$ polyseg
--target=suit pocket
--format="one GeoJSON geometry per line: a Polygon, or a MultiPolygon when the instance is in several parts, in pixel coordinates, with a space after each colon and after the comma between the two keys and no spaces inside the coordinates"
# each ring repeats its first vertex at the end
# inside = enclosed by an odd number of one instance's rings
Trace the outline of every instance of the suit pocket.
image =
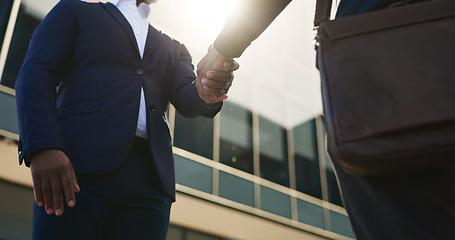
{"type": "Polygon", "coordinates": [[[90,100],[92,101],[79,102],[64,106],[58,109],[58,115],[60,119],[63,118],[70,116],[83,114],[96,112],[100,110],[101,106],[101,101],[99,100],[90,100]]]}

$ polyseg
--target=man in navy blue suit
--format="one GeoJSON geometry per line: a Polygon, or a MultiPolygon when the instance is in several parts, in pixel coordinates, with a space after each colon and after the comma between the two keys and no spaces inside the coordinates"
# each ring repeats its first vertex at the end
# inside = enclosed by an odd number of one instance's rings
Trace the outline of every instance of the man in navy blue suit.
{"type": "Polygon", "coordinates": [[[16,83],[16,96],[20,133],[19,160],[31,168],[35,198],[33,225],[33,239],[165,239],[169,222],[170,207],[175,198],[175,183],[172,147],[167,120],[167,106],[171,102],[181,114],[187,117],[203,116],[212,117],[219,112],[233,78],[231,71],[237,69],[236,61],[227,61],[221,71],[213,71],[210,79],[196,79],[189,54],[185,46],[153,28],[147,21],[150,0],[112,0],[107,3],[88,3],[78,0],[61,0],[50,12],[35,31],[26,57],[16,83]],[[64,209],[64,201],[69,207],[64,209]]]}
{"type": "MultiPolygon", "coordinates": [[[[337,166],[336,161],[332,161],[334,166],[344,205],[348,213],[356,238],[360,240],[366,239],[371,240],[400,239],[404,240],[427,239],[449,240],[455,238],[455,184],[455,165],[432,170],[373,176],[360,176],[347,173],[337,166]]],[[[227,59],[240,57],[242,53],[267,27],[292,0],[241,0],[236,8],[234,8],[223,29],[206,56],[201,61],[198,65],[198,78],[203,77],[208,69],[215,69],[227,59]]],[[[338,6],[337,17],[343,17],[389,7],[402,5],[404,0],[340,0],[338,6]]],[[[423,0],[409,0],[405,2],[415,2],[423,0]]],[[[455,156],[447,156],[448,159],[455,156]]]]}

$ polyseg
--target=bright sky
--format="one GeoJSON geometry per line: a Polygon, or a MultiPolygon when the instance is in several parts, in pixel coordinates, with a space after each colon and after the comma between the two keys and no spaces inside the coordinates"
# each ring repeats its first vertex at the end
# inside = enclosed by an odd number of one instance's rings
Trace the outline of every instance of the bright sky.
{"type": "Polygon", "coordinates": [[[149,19],[154,26],[174,38],[184,43],[190,50],[194,59],[201,59],[207,48],[214,40],[221,30],[228,15],[238,0],[161,0],[156,3],[151,5],[151,13],[149,19]]]}
{"type": "Polygon", "coordinates": [[[188,10],[190,14],[192,20],[196,23],[206,27],[209,31],[214,30],[218,30],[222,28],[227,17],[238,0],[188,0],[191,4],[188,10]]]}

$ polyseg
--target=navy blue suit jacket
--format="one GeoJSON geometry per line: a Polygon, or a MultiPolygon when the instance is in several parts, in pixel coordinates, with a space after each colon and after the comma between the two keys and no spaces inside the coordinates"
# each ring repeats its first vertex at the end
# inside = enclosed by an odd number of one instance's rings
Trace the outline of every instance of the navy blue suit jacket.
{"type": "Polygon", "coordinates": [[[25,60],[16,83],[16,94],[20,136],[20,163],[33,150],[55,148],[65,150],[72,163],[76,173],[107,173],[119,166],[126,157],[135,137],[141,91],[143,85],[147,107],[147,120],[149,141],[157,172],[163,188],[168,195],[174,198],[175,184],[173,155],[171,140],[167,123],[166,112],[170,101],[183,116],[192,117],[200,115],[212,118],[221,108],[221,104],[210,106],[200,99],[193,82],[195,76],[189,53],[183,45],[150,26],[143,59],[141,59],[133,31],[128,22],[113,4],[88,3],[77,0],[61,0],[47,16],[35,31],[25,60]]]}

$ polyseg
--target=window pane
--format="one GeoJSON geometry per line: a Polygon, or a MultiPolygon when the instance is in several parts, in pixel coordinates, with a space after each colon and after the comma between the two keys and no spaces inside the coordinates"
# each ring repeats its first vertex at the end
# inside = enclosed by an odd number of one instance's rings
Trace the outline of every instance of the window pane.
{"type": "Polygon", "coordinates": [[[213,119],[202,117],[197,117],[193,119],[189,119],[184,117],[176,111],[175,123],[174,140],[175,146],[210,159],[213,159],[213,119]]]}
{"type": "Polygon", "coordinates": [[[17,20],[11,42],[10,48],[8,53],[2,78],[0,83],[13,89],[17,78],[20,69],[27,53],[30,40],[32,36],[34,30],[39,24],[41,20],[32,15],[26,11],[25,11],[23,6],[21,6],[18,15],[17,20]]]}
{"type": "Polygon", "coordinates": [[[16,106],[15,101],[15,97],[9,94],[0,91],[0,129],[13,133],[19,134],[17,116],[16,106]]]}
{"type": "Polygon", "coordinates": [[[348,216],[332,211],[330,211],[330,219],[331,231],[339,234],[354,238],[354,236],[350,223],[348,216]]]}
{"type": "Polygon", "coordinates": [[[13,3],[13,0],[4,0],[0,1],[0,49],[1,47],[2,42],[3,43],[5,33],[7,28],[8,22],[10,15],[13,3]]]}
{"type": "Polygon", "coordinates": [[[168,235],[167,236],[166,240],[219,240],[226,239],[221,237],[220,237],[206,233],[201,232],[194,230],[178,226],[173,225],[169,225],[168,235]]]}
{"type": "Polygon", "coordinates": [[[243,171],[253,174],[253,151],[252,128],[252,113],[245,109],[232,103],[225,102],[221,111],[220,120],[220,162],[243,171]]]}
{"type": "Polygon", "coordinates": [[[269,212],[282,216],[282,217],[291,218],[290,196],[281,192],[271,189],[267,187],[261,186],[261,209],[265,211],[269,212]]]}
{"type": "Polygon", "coordinates": [[[201,191],[208,193],[212,193],[212,168],[203,164],[194,161],[178,155],[174,154],[175,164],[175,173],[176,183],[201,191]]]}
{"type": "Polygon", "coordinates": [[[297,203],[298,209],[298,218],[300,222],[314,226],[323,229],[324,227],[324,218],[323,209],[322,207],[305,201],[300,199],[299,198],[297,203]]]}
{"type": "Polygon", "coordinates": [[[293,132],[294,138],[294,142],[296,177],[296,184],[297,190],[318,198],[322,198],[319,165],[317,144],[316,133],[315,120],[313,119],[302,124],[294,128],[293,132]]]}
{"type": "Polygon", "coordinates": [[[204,233],[193,231],[189,230],[187,233],[187,237],[186,240],[218,240],[221,238],[219,237],[218,237],[204,233]]]}
{"type": "Polygon", "coordinates": [[[260,176],[263,178],[285,186],[289,187],[289,173],[288,164],[287,141],[286,129],[271,121],[263,117],[259,117],[260,163],[260,176]]]}
{"type": "Polygon", "coordinates": [[[249,206],[254,207],[254,183],[250,181],[244,179],[230,174],[222,171],[219,171],[219,196],[236,202],[244,204],[249,206]]]}
{"type": "Polygon", "coordinates": [[[184,240],[184,232],[185,230],[181,227],[176,226],[172,225],[169,225],[167,236],[166,240],[184,240]]]}
{"type": "Polygon", "coordinates": [[[33,189],[1,180],[0,181],[0,191],[2,195],[0,198],[0,239],[13,239],[21,240],[32,239],[32,221],[33,193],[33,189]]]}

